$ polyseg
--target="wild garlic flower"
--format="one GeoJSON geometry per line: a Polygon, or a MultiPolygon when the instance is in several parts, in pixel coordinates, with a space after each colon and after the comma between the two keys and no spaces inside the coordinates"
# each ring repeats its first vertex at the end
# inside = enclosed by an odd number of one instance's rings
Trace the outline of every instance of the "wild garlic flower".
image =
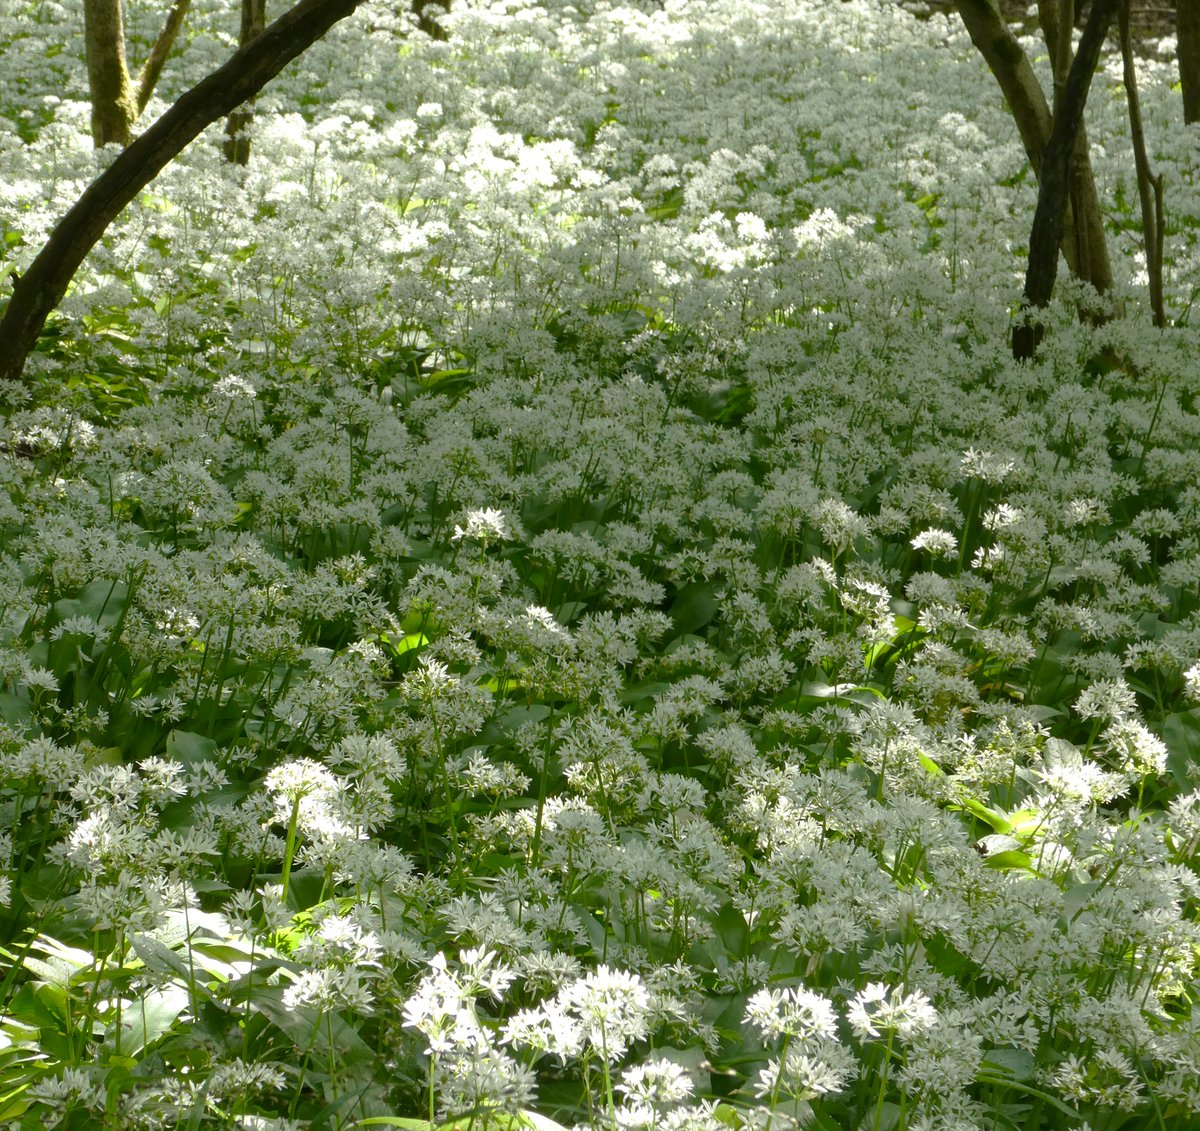
{"type": "Polygon", "coordinates": [[[486,1050],[490,1045],[490,1039],[481,1026],[475,1010],[473,997],[449,969],[445,955],[439,952],[430,962],[430,971],[423,977],[416,990],[403,1007],[403,1025],[421,1032],[428,1039],[427,1054],[438,1055],[460,1050],[486,1050]]]}
{"type": "Polygon", "coordinates": [[[1000,483],[1016,468],[1015,461],[995,454],[991,452],[969,448],[963,452],[960,464],[960,469],[965,478],[975,478],[987,483],[1000,483]]]}
{"type": "Polygon", "coordinates": [[[647,1036],[651,1027],[652,1005],[649,990],[637,974],[602,967],[568,983],[553,997],[536,1008],[518,1011],[504,1026],[504,1041],[555,1055],[564,1063],[581,1055],[588,1048],[614,1062],[624,1056],[630,1044],[647,1036]]]}
{"type": "Polygon", "coordinates": [[[264,778],[264,788],[275,804],[271,823],[288,826],[295,815],[298,829],[313,837],[356,838],[356,834],[341,816],[342,786],[326,767],[307,757],[289,760],[271,769],[264,778]]]}
{"type": "Polygon", "coordinates": [[[679,1064],[665,1058],[660,1058],[642,1064],[630,1066],[623,1071],[621,1082],[615,1086],[615,1090],[623,1094],[629,1104],[659,1108],[682,1103],[693,1094],[694,1084],[686,1069],[679,1064]]]}
{"type": "MultiPolygon", "coordinates": [[[[518,1063],[500,1049],[488,1048],[463,1050],[452,1057],[440,1058],[436,1065],[434,1078],[440,1117],[447,1120],[459,1113],[477,1113],[492,1110],[514,1112],[529,1108],[535,1100],[536,1077],[532,1070],[518,1063]]],[[[480,1123],[489,1124],[491,1120],[483,1119],[480,1123]]]]}
{"type": "Polygon", "coordinates": [[[752,995],[746,1005],[745,1021],[757,1028],[765,1041],[771,1041],[783,1036],[804,1041],[836,1038],[836,1014],[832,1003],[819,993],[798,986],[781,989],[765,988],[752,995]]]}
{"type": "Polygon", "coordinates": [[[754,1087],[759,1098],[784,1096],[803,1101],[810,1101],[824,1095],[841,1091],[857,1073],[858,1067],[851,1051],[832,1039],[809,1045],[790,1046],[782,1058],[771,1059],[760,1072],[754,1087]]]}
{"type": "Polygon", "coordinates": [[[930,528],[921,532],[912,539],[910,544],[915,550],[928,552],[932,557],[951,557],[958,551],[958,538],[952,533],[939,528],[930,528]]]}
{"type": "Polygon", "coordinates": [[[81,1107],[98,1112],[103,1112],[106,1097],[104,1089],[97,1084],[93,1084],[87,1070],[66,1067],[57,1075],[43,1078],[29,1088],[26,1094],[27,1098],[50,1106],[58,1110],[64,1110],[70,1107],[81,1107]]]}
{"type": "Polygon", "coordinates": [[[485,547],[495,542],[513,539],[513,535],[509,529],[508,520],[502,511],[492,508],[485,508],[468,511],[463,525],[455,525],[451,540],[458,541],[469,539],[479,542],[485,547]]]}
{"type": "Polygon", "coordinates": [[[360,1013],[370,1013],[372,1006],[371,995],[360,970],[352,966],[326,966],[301,970],[283,992],[282,1003],[287,1010],[294,1010],[304,1006],[312,1006],[321,1011],[348,1010],[360,1013]]]}
{"type": "Polygon", "coordinates": [[[217,380],[212,387],[211,394],[212,398],[222,398],[229,401],[242,400],[254,400],[257,396],[257,391],[252,383],[244,378],[234,375],[228,375],[217,380]]]}
{"type": "Polygon", "coordinates": [[[614,969],[602,964],[599,968],[564,988],[561,994],[564,1004],[578,1017],[585,1036],[594,1049],[605,1054],[610,1061],[615,1061],[625,1054],[630,1043],[648,1035],[651,1003],[647,988],[637,974],[614,969]]]}
{"type": "Polygon", "coordinates": [[[1136,707],[1136,695],[1123,679],[1098,681],[1081,692],[1075,704],[1075,711],[1082,719],[1123,720],[1133,713],[1136,707]]]}
{"type": "Polygon", "coordinates": [[[842,500],[827,497],[815,507],[810,518],[820,531],[825,542],[839,554],[844,553],[853,543],[856,538],[866,536],[870,530],[870,521],[857,513],[842,500]]]}
{"type": "Polygon", "coordinates": [[[580,1022],[564,1008],[558,994],[535,1008],[520,1010],[505,1022],[502,1031],[502,1042],[555,1056],[563,1066],[580,1056],[585,1046],[585,1036],[580,1022]]]}
{"type": "Polygon", "coordinates": [[[1109,756],[1113,758],[1121,771],[1139,777],[1165,773],[1168,753],[1166,745],[1142,724],[1134,719],[1125,718],[1113,721],[1105,729],[1102,735],[1109,756]]]}
{"type": "Polygon", "coordinates": [[[1109,515],[1107,509],[1100,500],[1090,497],[1080,497],[1071,500],[1067,503],[1064,512],[1065,526],[1070,527],[1091,525],[1095,523],[1105,523],[1109,521],[1109,515]]]}
{"type": "Polygon", "coordinates": [[[937,1023],[938,1015],[926,995],[920,989],[906,995],[900,987],[889,987],[882,983],[872,982],[847,1002],[847,1019],[857,1036],[862,1040],[880,1037],[885,1031],[893,1031],[903,1039],[930,1028],[937,1023]]]}
{"type": "Polygon", "coordinates": [[[1187,697],[1194,700],[1200,700],[1200,661],[1194,664],[1183,674],[1184,686],[1184,692],[1187,697]]]}
{"type": "Polygon", "coordinates": [[[1137,1070],[1128,1056],[1118,1050],[1101,1048],[1090,1059],[1082,1059],[1074,1053],[1067,1055],[1063,1062],[1049,1076],[1048,1082],[1070,1099],[1083,1103],[1092,1103],[1105,1107],[1114,1107],[1123,1111],[1135,1110],[1143,1095],[1144,1087],[1137,1070]]]}

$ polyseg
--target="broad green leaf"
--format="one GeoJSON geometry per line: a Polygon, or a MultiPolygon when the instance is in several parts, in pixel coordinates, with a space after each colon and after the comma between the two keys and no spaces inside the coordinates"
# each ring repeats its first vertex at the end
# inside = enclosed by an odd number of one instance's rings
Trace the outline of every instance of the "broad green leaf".
{"type": "Polygon", "coordinates": [[[97,580],[85,585],[76,598],[67,598],[55,602],[51,616],[48,620],[53,624],[69,617],[80,616],[86,617],[105,627],[112,627],[123,615],[129,603],[130,591],[125,583],[115,580],[97,580]]]}
{"type": "Polygon", "coordinates": [[[1074,885],[1065,891],[1063,899],[1064,914],[1069,922],[1074,920],[1091,899],[1093,895],[1103,887],[1102,882],[1097,880],[1074,885]]]}
{"type": "Polygon", "coordinates": [[[135,952],[144,964],[147,970],[156,974],[173,974],[185,981],[189,981],[192,975],[183,957],[171,948],[152,936],[131,932],[129,936],[129,940],[135,952]]]}
{"type": "Polygon", "coordinates": [[[1168,715],[1162,725],[1162,738],[1168,750],[1167,769],[1179,789],[1189,790],[1195,786],[1200,774],[1200,708],[1168,715]]]}
{"type": "Polygon", "coordinates": [[[166,737],[166,756],[171,759],[189,765],[205,761],[216,761],[218,745],[214,739],[196,733],[173,729],[166,737]]]}
{"type": "Polygon", "coordinates": [[[1017,1080],[1026,1080],[1033,1076],[1035,1065],[1035,1058],[1027,1050],[1008,1047],[999,1047],[986,1050],[983,1055],[981,1069],[994,1076],[1017,1080]]]}
{"type": "Polygon", "coordinates": [[[892,1131],[899,1126],[902,1113],[900,1106],[889,1101],[882,1104],[877,1111],[873,1107],[858,1125],[858,1131],[892,1131]]]}
{"type": "Polygon", "coordinates": [[[998,853],[986,858],[985,863],[987,867],[998,870],[1031,870],[1033,865],[1033,859],[1027,852],[1011,850],[998,853]]]}
{"type": "Polygon", "coordinates": [[[0,692],[0,719],[14,726],[23,726],[32,716],[32,708],[30,703],[27,699],[5,692],[0,692]]]}
{"type": "Polygon", "coordinates": [[[744,958],[749,954],[751,937],[750,929],[743,914],[731,904],[726,903],[718,912],[713,922],[714,927],[724,946],[729,957],[744,958]]]}
{"type": "Polygon", "coordinates": [[[293,1041],[297,1049],[307,1050],[323,1071],[328,1071],[330,1043],[335,1047],[338,1064],[347,1066],[370,1059],[372,1051],[357,1031],[336,1012],[327,1012],[320,1015],[310,1005],[289,1009],[282,1002],[282,990],[278,987],[263,987],[255,991],[250,1000],[251,1007],[260,1012],[293,1041]],[[318,1022],[327,1039],[312,1046],[312,1036],[318,1022]]]}
{"type": "Polygon", "coordinates": [[[837,684],[831,685],[815,682],[807,682],[802,685],[802,695],[824,699],[846,700],[868,706],[887,697],[879,688],[863,685],[837,684]]]}
{"type": "Polygon", "coordinates": [[[679,591],[671,606],[670,613],[676,634],[681,635],[689,634],[709,624],[715,617],[719,609],[719,604],[716,598],[714,587],[708,583],[694,583],[685,586],[679,591]]]}
{"type": "MultiPolygon", "coordinates": [[[[135,1056],[168,1032],[188,1005],[190,999],[187,990],[178,985],[171,985],[161,989],[149,991],[123,1008],[120,1018],[121,1030],[120,1050],[123,1056],[135,1056]]],[[[116,1048],[116,1019],[106,1032],[106,1040],[116,1048]]]]}
{"type": "Polygon", "coordinates": [[[422,632],[411,632],[394,641],[388,634],[381,634],[380,639],[386,643],[397,657],[428,644],[430,639],[422,632]]]}
{"type": "Polygon", "coordinates": [[[970,798],[964,801],[957,807],[969,813],[985,823],[998,833],[1011,834],[1013,827],[1007,815],[997,810],[993,810],[976,799],[970,798]]]}

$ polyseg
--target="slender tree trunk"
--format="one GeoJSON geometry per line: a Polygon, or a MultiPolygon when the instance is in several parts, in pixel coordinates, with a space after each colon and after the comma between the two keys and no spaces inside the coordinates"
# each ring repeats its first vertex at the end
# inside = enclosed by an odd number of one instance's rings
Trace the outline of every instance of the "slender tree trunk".
{"type": "Polygon", "coordinates": [[[176,156],[208,126],[263,89],[267,82],[338,22],[351,15],[363,0],[301,0],[223,65],[185,93],[99,175],[57,225],[26,273],[16,281],[14,292],[0,320],[0,380],[18,380],[49,314],[60,302],[80,265],[115,217],[176,156]]]}
{"type": "Polygon", "coordinates": [[[190,6],[191,0],[175,0],[148,56],[134,81],[129,74],[124,37],[122,0],[84,0],[85,45],[92,110],[92,136],[96,148],[109,144],[128,145],[132,138],[133,126],[147,105],[190,6]]]}
{"type": "MultiPolygon", "coordinates": [[[[1035,176],[1040,177],[1043,154],[1050,134],[1052,118],[1050,108],[1027,56],[992,0],[958,0],[958,10],[970,37],[996,79],[1008,104],[1035,176]]],[[[1073,274],[1080,275],[1081,271],[1077,239],[1064,237],[1062,251],[1073,274]]],[[[1066,230],[1075,231],[1073,212],[1066,230]]]]}
{"type": "Polygon", "coordinates": [[[1122,0],[1118,17],[1122,53],[1124,86],[1126,90],[1142,220],[1144,252],[1147,266],[1148,286],[1154,325],[1161,329],[1167,325],[1164,302],[1162,262],[1164,233],[1163,178],[1161,174],[1155,175],[1150,165],[1140,107],[1140,101],[1136,79],[1136,63],[1130,25],[1130,0],[1122,0]]]}
{"type": "Polygon", "coordinates": [[[93,141],[97,148],[110,144],[128,145],[132,135],[132,126],[137,117],[136,100],[126,61],[121,0],[84,0],[85,47],[92,109],[91,122],[93,141]]]}
{"type": "MultiPolygon", "coordinates": [[[[1072,273],[1091,284],[1101,296],[1113,290],[1113,277],[1102,213],[1090,160],[1090,148],[1085,125],[1081,120],[1071,160],[1067,211],[1064,218],[1064,244],[1074,245],[1076,265],[1067,257],[1072,273]]],[[[1073,26],[1075,5],[1074,0],[1039,0],[1039,21],[1052,61],[1055,89],[1054,114],[1058,109],[1069,73],[1072,59],[1070,30],[1073,26]],[[1061,27],[1069,29],[1066,36],[1058,34],[1061,27]]]]}
{"type": "Polygon", "coordinates": [[[175,0],[150,52],[139,71],[136,82],[136,110],[137,116],[144,112],[190,7],[191,0],[175,0]]]}
{"type": "MultiPolygon", "coordinates": [[[[229,114],[226,123],[226,139],[223,145],[223,153],[226,161],[244,166],[249,163],[250,151],[250,139],[246,131],[253,119],[254,110],[252,98],[229,114]]],[[[245,47],[262,33],[266,25],[265,10],[265,0],[242,0],[239,46],[245,47]]]]}
{"type": "MultiPolygon", "coordinates": [[[[1025,286],[1025,308],[1043,308],[1049,303],[1057,272],[1057,263],[1063,236],[1065,210],[1070,184],[1070,167],[1085,104],[1107,32],[1122,0],[1094,0],[1077,53],[1071,66],[1043,159],[1038,202],[1030,238],[1029,260],[1025,286]]],[[[1033,356],[1042,333],[1041,324],[1024,322],[1013,331],[1013,357],[1027,360],[1033,356]]]]}
{"type": "Polygon", "coordinates": [[[1185,123],[1189,124],[1200,121],[1200,2],[1196,0],[1176,0],[1177,53],[1183,100],[1185,123]]]}

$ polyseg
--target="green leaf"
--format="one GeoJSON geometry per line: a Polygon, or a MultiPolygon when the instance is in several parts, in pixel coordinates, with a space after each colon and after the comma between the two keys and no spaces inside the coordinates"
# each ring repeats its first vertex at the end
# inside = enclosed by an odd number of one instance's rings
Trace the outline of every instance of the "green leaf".
{"type": "Polygon", "coordinates": [[[683,587],[678,593],[672,605],[670,612],[676,634],[681,635],[692,633],[710,623],[715,617],[719,608],[713,586],[708,583],[695,583],[683,587]]]}
{"type": "MultiPolygon", "coordinates": [[[[142,1052],[146,1047],[168,1033],[189,1003],[189,994],[181,985],[171,985],[162,989],[149,991],[123,1009],[120,1017],[121,1029],[120,1049],[123,1056],[132,1056],[142,1052]]],[[[115,1019],[106,1032],[106,1040],[116,1047],[116,1022],[115,1019]]]]}
{"type": "Polygon", "coordinates": [[[55,602],[51,615],[47,619],[51,626],[69,617],[76,616],[86,617],[105,627],[112,627],[121,619],[129,603],[131,594],[128,586],[122,582],[114,580],[96,580],[85,586],[76,598],[67,598],[55,602]]]}
{"type": "Polygon", "coordinates": [[[1104,886],[1099,880],[1079,884],[1072,886],[1064,893],[1063,902],[1064,914],[1068,921],[1073,922],[1080,912],[1088,903],[1094,894],[1104,886]]]}
{"type": "Polygon", "coordinates": [[[959,808],[969,813],[986,824],[998,833],[1011,834],[1013,827],[1012,823],[1008,816],[999,811],[991,809],[976,799],[970,798],[962,802],[959,808]]]}
{"type": "Polygon", "coordinates": [[[16,727],[24,726],[32,716],[32,707],[28,700],[6,692],[0,694],[0,719],[16,727]]]}
{"type": "Polygon", "coordinates": [[[1033,862],[1031,856],[1026,852],[1015,850],[1010,850],[997,853],[986,858],[985,865],[990,868],[997,870],[1031,870],[1033,862]]]}
{"type": "Polygon", "coordinates": [[[879,689],[868,686],[845,684],[836,684],[832,685],[817,681],[805,681],[801,686],[798,697],[801,701],[806,699],[814,701],[829,700],[844,700],[866,706],[874,704],[877,700],[887,698],[879,689]]]}
{"type": "Polygon", "coordinates": [[[719,911],[714,919],[713,924],[729,956],[737,958],[745,958],[750,952],[751,934],[744,915],[731,904],[726,903],[719,911]]]}
{"type": "Polygon", "coordinates": [[[356,1127],[378,1126],[386,1126],[404,1128],[408,1131],[428,1131],[432,1126],[428,1120],[393,1116],[376,1116],[362,1119],[355,1124],[356,1127]]]}
{"type": "Polygon", "coordinates": [[[1176,784],[1182,789],[1192,789],[1200,776],[1200,708],[1170,715],[1163,721],[1162,738],[1168,750],[1167,769],[1176,784]]]}
{"type": "Polygon", "coordinates": [[[135,952],[144,964],[147,970],[156,974],[173,974],[186,981],[190,981],[191,973],[182,956],[161,941],[151,936],[130,931],[129,940],[135,952]]]}
{"type": "Polygon", "coordinates": [[[415,632],[404,635],[399,641],[394,642],[384,635],[383,639],[387,640],[396,655],[400,656],[410,651],[421,647],[429,643],[429,639],[423,632],[415,632]]]}
{"type": "Polygon", "coordinates": [[[375,1054],[355,1029],[336,1012],[327,1012],[320,1015],[310,1005],[290,1009],[283,1004],[281,987],[257,989],[250,1001],[251,1007],[264,1015],[293,1042],[297,1049],[306,1050],[321,1071],[329,1071],[329,1047],[335,1047],[338,1067],[347,1066],[368,1060],[375,1054]],[[326,1040],[313,1046],[311,1037],[319,1023],[326,1040]]]}
{"type": "Polygon", "coordinates": [[[170,759],[189,765],[205,761],[215,761],[218,745],[214,739],[192,732],[173,730],[167,735],[166,746],[166,756],[170,759]]]}
{"type": "Polygon", "coordinates": [[[1074,1120],[1079,1121],[1083,1118],[1080,1113],[1053,1095],[1042,1090],[1020,1082],[1010,1077],[980,1072],[976,1077],[976,1083],[1005,1087],[1035,1097],[1074,1120]]]}
{"type": "Polygon", "coordinates": [[[889,1101],[882,1104],[879,1109],[870,1111],[863,1119],[859,1126],[859,1131],[891,1131],[899,1126],[902,1109],[896,1104],[889,1101]]]}
{"type": "Polygon", "coordinates": [[[1035,1058],[1027,1050],[1008,1047],[987,1049],[984,1053],[981,1069],[994,1076],[1014,1080],[1026,1080],[1033,1076],[1035,1065],[1035,1058]]]}

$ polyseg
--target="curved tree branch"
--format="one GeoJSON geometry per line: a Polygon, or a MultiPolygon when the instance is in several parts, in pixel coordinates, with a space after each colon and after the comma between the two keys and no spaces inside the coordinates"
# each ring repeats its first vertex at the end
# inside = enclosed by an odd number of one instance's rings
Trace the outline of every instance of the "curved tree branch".
{"type": "Polygon", "coordinates": [[[17,282],[0,324],[0,380],[18,380],[49,314],[59,304],[80,265],[116,216],[174,158],[208,126],[259,92],[274,76],[338,22],[352,14],[363,0],[301,0],[225,63],[185,93],[140,136],[127,146],[87,189],[58,224],[26,273],[17,282]]]}

